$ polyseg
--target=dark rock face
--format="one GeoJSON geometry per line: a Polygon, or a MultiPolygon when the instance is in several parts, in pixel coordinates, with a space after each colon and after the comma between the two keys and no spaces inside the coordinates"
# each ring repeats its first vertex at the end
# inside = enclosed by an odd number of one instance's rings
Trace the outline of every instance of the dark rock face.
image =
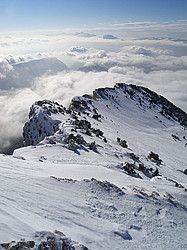
{"type": "Polygon", "coordinates": [[[11,243],[2,243],[0,246],[4,249],[12,250],[21,249],[19,250],[26,249],[33,249],[35,245],[35,242],[33,241],[22,241],[16,242],[12,241],[11,243]]]}
{"type": "Polygon", "coordinates": [[[132,175],[136,174],[135,169],[135,164],[129,163],[125,163],[125,165],[123,167],[124,170],[127,171],[128,174],[132,174],[132,175]]]}
{"type": "Polygon", "coordinates": [[[117,138],[117,143],[118,141],[119,145],[125,148],[128,148],[127,141],[126,140],[122,140],[119,138],[117,138]]]}
{"type": "Polygon", "coordinates": [[[159,157],[159,155],[153,152],[152,152],[148,155],[148,159],[152,160],[153,161],[158,164],[158,165],[162,163],[162,161],[159,157]]]}

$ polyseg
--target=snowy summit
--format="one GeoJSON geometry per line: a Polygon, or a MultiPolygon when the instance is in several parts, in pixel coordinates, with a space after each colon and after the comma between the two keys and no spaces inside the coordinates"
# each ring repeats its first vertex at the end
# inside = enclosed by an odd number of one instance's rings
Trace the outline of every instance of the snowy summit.
{"type": "Polygon", "coordinates": [[[16,149],[12,156],[0,155],[0,179],[1,185],[0,212],[0,248],[5,249],[166,249],[186,249],[187,215],[186,183],[187,173],[187,135],[186,131],[187,123],[187,114],[163,97],[144,87],[119,83],[112,88],[104,88],[96,89],[92,95],[85,95],[73,98],[68,108],[56,102],[45,100],[35,102],[30,109],[29,119],[25,124],[23,130],[25,147],[16,149]]]}

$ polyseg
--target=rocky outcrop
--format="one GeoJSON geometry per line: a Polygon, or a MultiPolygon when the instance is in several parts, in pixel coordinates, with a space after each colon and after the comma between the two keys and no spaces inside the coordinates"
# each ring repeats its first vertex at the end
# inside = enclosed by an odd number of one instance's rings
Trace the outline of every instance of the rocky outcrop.
{"type": "Polygon", "coordinates": [[[34,240],[30,241],[21,241],[17,242],[13,241],[9,243],[4,243],[0,244],[1,249],[14,250],[18,249],[21,250],[25,249],[42,250],[46,249],[51,250],[73,250],[77,249],[81,250],[85,250],[89,249],[85,246],[77,242],[71,240],[71,238],[67,237],[61,232],[55,229],[54,233],[45,231],[37,232],[35,235],[34,240]]]}
{"type": "Polygon", "coordinates": [[[35,145],[39,143],[41,141],[47,136],[49,136],[55,133],[58,129],[58,124],[62,122],[61,121],[58,117],[58,115],[63,116],[66,110],[62,105],[61,105],[56,102],[48,101],[49,100],[45,100],[43,101],[39,101],[34,103],[30,109],[29,116],[29,121],[26,122],[23,129],[23,133],[24,141],[26,146],[31,145],[35,145]]]}

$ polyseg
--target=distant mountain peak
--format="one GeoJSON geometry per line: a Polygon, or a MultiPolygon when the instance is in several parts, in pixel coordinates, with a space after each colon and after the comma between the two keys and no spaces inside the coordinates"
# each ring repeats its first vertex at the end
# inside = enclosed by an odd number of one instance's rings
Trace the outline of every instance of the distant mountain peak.
{"type": "Polygon", "coordinates": [[[105,35],[104,34],[103,39],[119,39],[119,38],[113,35],[105,35]]]}
{"type": "Polygon", "coordinates": [[[96,35],[95,34],[91,34],[83,32],[79,32],[75,33],[75,36],[80,37],[87,37],[87,38],[91,37],[95,37],[96,35]]]}
{"type": "Polygon", "coordinates": [[[16,88],[24,88],[32,85],[31,84],[31,83],[35,77],[40,77],[45,74],[52,75],[59,73],[59,72],[68,70],[68,67],[61,61],[54,57],[50,57],[52,58],[46,58],[31,60],[27,62],[23,62],[19,63],[13,65],[14,73],[15,74],[8,74],[6,78],[1,81],[0,86],[3,89],[9,89],[13,87],[16,88]]]}
{"type": "Polygon", "coordinates": [[[35,75],[39,76],[49,71],[53,74],[57,73],[60,71],[64,70],[68,70],[68,68],[63,62],[59,60],[55,57],[51,57],[49,58],[45,58],[34,60],[29,61],[27,62],[19,63],[14,65],[14,69],[20,73],[23,72],[32,73],[35,77],[35,75]]]}

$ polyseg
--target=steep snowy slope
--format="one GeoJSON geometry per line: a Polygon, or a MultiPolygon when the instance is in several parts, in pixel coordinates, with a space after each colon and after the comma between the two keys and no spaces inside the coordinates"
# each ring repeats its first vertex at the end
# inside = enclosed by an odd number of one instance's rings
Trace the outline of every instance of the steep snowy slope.
{"type": "Polygon", "coordinates": [[[24,127],[24,135],[26,147],[15,150],[13,156],[0,155],[1,185],[0,212],[0,243],[23,240],[27,246],[32,239],[35,249],[40,249],[43,243],[53,249],[51,242],[61,250],[65,240],[71,249],[85,249],[85,245],[90,249],[183,249],[187,247],[186,241],[187,221],[186,176],[185,172],[187,159],[186,149],[187,137],[186,129],[187,123],[187,115],[164,98],[145,88],[119,83],[114,88],[96,89],[92,96],[74,97],[68,109],[53,101],[38,101],[31,107],[28,121],[24,127]],[[71,240],[64,236],[62,232],[73,239],[71,240]]]}

